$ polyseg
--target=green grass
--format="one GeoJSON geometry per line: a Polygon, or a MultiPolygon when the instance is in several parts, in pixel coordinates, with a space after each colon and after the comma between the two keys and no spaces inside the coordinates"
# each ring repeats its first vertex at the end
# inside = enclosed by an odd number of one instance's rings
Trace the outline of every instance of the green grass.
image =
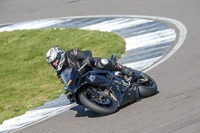
{"type": "Polygon", "coordinates": [[[63,30],[57,29],[49,29],[41,30],[26,30],[7,32],[0,32],[0,123],[7,119],[20,115],[33,108],[43,105],[44,102],[54,99],[60,96],[60,94],[64,92],[63,90],[63,86],[57,78],[56,73],[46,62],[46,53],[48,49],[56,45],[62,48],[66,51],[71,49],[90,50],[93,52],[93,57],[109,58],[114,52],[117,56],[118,59],[123,52],[125,48],[125,44],[123,40],[118,36],[113,33],[109,33],[96,31],[87,31],[75,29],[67,29],[63,30]]]}

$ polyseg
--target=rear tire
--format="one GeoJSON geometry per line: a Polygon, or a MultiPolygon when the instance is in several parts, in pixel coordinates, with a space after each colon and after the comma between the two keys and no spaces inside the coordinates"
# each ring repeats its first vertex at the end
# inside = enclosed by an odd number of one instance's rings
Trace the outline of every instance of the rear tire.
{"type": "Polygon", "coordinates": [[[102,114],[107,114],[105,115],[111,114],[117,111],[118,109],[118,104],[114,99],[109,96],[106,98],[109,98],[110,102],[110,105],[106,106],[108,105],[105,106],[101,105],[96,102],[91,98],[91,94],[86,90],[82,91],[79,95],[79,98],[82,104],[87,108],[95,112],[102,114]]]}
{"type": "Polygon", "coordinates": [[[139,93],[140,97],[147,98],[145,97],[149,97],[156,94],[157,92],[157,85],[155,81],[149,76],[145,74],[142,74],[148,78],[148,81],[143,83],[139,83],[139,93]]]}

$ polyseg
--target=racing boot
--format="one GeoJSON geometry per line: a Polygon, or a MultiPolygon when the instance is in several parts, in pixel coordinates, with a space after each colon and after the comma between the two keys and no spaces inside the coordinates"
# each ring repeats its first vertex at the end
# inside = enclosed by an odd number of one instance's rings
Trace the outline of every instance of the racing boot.
{"type": "Polygon", "coordinates": [[[125,84],[127,83],[129,85],[125,85],[127,86],[131,85],[132,81],[132,76],[134,73],[132,69],[130,68],[117,63],[116,64],[115,70],[117,71],[121,71],[122,74],[121,77],[122,78],[124,79],[126,83],[125,84]]]}
{"type": "Polygon", "coordinates": [[[115,70],[117,71],[121,71],[121,72],[129,77],[132,77],[133,73],[134,74],[131,68],[124,66],[120,64],[116,63],[115,70]]]}
{"type": "Polygon", "coordinates": [[[130,77],[132,77],[133,73],[134,74],[132,69],[128,67],[124,66],[123,65],[122,72],[122,73],[130,77]]]}

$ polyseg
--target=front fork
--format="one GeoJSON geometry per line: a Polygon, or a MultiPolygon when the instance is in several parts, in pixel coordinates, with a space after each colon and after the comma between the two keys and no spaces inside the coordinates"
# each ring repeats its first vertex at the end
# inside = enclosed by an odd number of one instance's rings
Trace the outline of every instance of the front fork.
{"type": "Polygon", "coordinates": [[[68,90],[70,89],[66,89],[64,86],[65,94],[67,98],[70,102],[70,104],[75,102],[75,98],[73,94],[68,90]]]}

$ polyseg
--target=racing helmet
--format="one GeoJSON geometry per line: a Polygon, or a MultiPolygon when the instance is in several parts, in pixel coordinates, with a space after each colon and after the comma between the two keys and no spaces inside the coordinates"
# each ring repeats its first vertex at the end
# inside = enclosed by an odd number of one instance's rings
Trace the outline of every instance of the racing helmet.
{"type": "Polygon", "coordinates": [[[48,63],[54,70],[59,71],[61,70],[64,64],[65,60],[65,54],[64,50],[57,46],[55,46],[51,48],[47,51],[46,58],[46,59],[48,63]]]}

